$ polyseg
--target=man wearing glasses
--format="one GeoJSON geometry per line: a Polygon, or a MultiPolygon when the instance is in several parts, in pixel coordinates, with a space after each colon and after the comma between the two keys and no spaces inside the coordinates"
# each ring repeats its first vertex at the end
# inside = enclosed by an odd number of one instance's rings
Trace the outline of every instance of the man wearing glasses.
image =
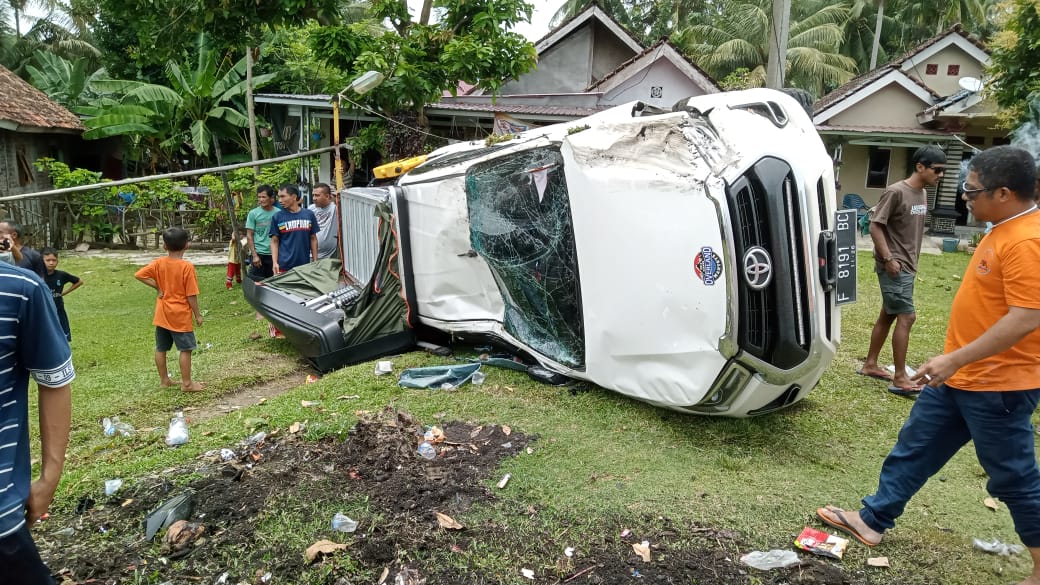
{"type": "Polygon", "coordinates": [[[878,276],[883,302],[879,316],[872,330],[868,354],[859,374],[890,381],[889,391],[903,396],[915,396],[921,388],[913,384],[906,370],[906,358],[910,332],[916,316],[913,298],[914,285],[927,211],[927,188],[937,184],[945,172],[946,154],[935,146],[926,146],[916,150],[911,159],[915,169],[911,176],[887,188],[876,207],[870,223],[870,235],[874,245],[875,271],[878,276]],[[892,337],[892,350],[895,373],[890,377],[887,371],[878,364],[879,355],[894,322],[895,328],[892,337]]]}
{"type": "Polygon", "coordinates": [[[1040,469],[1037,465],[1032,415],[1040,399],[1040,295],[1040,219],[1035,198],[1036,164],[1029,152],[1012,146],[997,146],[973,158],[962,196],[977,219],[994,223],[992,231],[983,238],[972,257],[951,307],[943,354],[925,361],[913,379],[925,384],[898,436],[897,442],[882,465],[877,491],[862,500],[863,506],[857,513],[828,505],[816,511],[822,522],[844,531],[869,547],[879,544],[885,531],[892,528],[910,499],[970,440],[987,478],[987,492],[1007,505],[1016,531],[1033,559],[1032,574],[1017,585],[1040,585],[1040,469]]]}

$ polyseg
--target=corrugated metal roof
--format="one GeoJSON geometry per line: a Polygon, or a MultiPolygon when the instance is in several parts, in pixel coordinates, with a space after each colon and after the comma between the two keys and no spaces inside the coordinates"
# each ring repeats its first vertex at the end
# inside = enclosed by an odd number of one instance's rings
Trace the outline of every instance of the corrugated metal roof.
{"type": "Polygon", "coordinates": [[[85,129],[78,117],[59,103],[52,100],[45,94],[0,65],[0,120],[13,122],[21,126],[46,129],[76,130],[81,131],[85,129]]]}
{"type": "Polygon", "coordinates": [[[944,131],[918,127],[869,126],[820,125],[816,126],[818,132],[878,134],[910,134],[930,136],[940,136],[953,137],[952,133],[944,131]]]}
{"type": "Polygon", "coordinates": [[[545,115],[580,117],[594,114],[605,108],[592,108],[570,107],[544,106],[512,104],[496,104],[450,103],[440,102],[427,106],[427,110],[452,110],[486,112],[492,114],[496,112],[514,114],[545,115]]]}

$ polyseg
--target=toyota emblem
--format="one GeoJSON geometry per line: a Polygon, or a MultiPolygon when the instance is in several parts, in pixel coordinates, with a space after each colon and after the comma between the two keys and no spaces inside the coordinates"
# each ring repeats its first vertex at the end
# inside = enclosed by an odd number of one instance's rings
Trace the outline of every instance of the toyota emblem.
{"type": "Polygon", "coordinates": [[[772,279],[773,273],[773,267],[771,258],[768,252],[763,248],[759,246],[754,246],[747,250],[743,258],[743,271],[745,279],[749,287],[754,290],[761,290],[768,286],[772,279]]]}

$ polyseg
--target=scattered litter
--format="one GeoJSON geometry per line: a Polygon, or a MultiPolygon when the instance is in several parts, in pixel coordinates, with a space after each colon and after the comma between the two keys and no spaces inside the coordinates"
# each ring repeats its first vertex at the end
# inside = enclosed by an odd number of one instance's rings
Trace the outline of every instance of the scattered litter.
{"type": "Polygon", "coordinates": [[[314,383],[319,381],[320,377],[316,375],[312,374],[308,374],[305,379],[305,383],[308,384],[314,383]]]}
{"type": "Polygon", "coordinates": [[[434,459],[438,455],[436,450],[428,441],[424,441],[418,446],[417,450],[418,454],[425,459],[430,460],[434,459]]]}
{"type": "Polygon", "coordinates": [[[1024,551],[1023,546],[1016,544],[1010,544],[1004,543],[995,538],[989,542],[976,538],[972,540],[974,547],[984,551],[1003,556],[1008,556],[1020,554],[1024,551]]]}
{"type": "Polygon", "coordinates": [[[342,395],[337,397],[337,400],[346,400],[359,399],[360,395],[355,394],[353,395],[342,395]]]}
{"type": "MultiPolygon", "coordinates": [[[[905,366],[906,373],[909,377],[913,378],[916,373],[915,369],[909,366],[905,366]]],[[[895,366],[891,364],[885,367],[891,374],[895,374],[895,366]]]]}
{"type": "Polygon", "coordinates": [[[741,556],[740,561],[747,565],[760,570],[771,570],[779,568],[787,568],[800,564],[801,560],[794,551],[788,550],[773,549],[767,552],[759,551],[753,551],[741,556]]]}
{"type": "Polygon", "coordinates": [[[215,581],[213,585],[226,585],[228,581],[229,577],[229,572],[224,571],[215,581]]]}
{"type": "Polygon", "coordinates": [[[521,571],[522,576],[531,580],[534,580],[534,575],[535,575],[533,570],[525,568],[522,568],[521,571]]]}
{"type": "Polygon", "coordinates": [[[995,511],[999,509],[999,505],[996,500],[991,497],[988,497],[983,500],[983,504],[988,508],[995,511]]]}
{"type": "Polygon", "coordinates": [[[349,544],[341,544],[326,540],[319,540],[308,547],[305,551],[305,557],[308,563],[312,563],[322,555],[329,555],[341,550],[348,548],[349,544]]]}
{"type": "Polygon", "coordinates": [[[322,401],[301,400],[300,405],[305,408],[310,407],[320,406],[322,401]]]}
{"type": "Polygon", "coordinates": [[[383,360],[377,362],[374,369],[374,373],[376,376],[380,376],[392,373],[393,369],[393,363],[388,360],[383,360]]]}
{"type": "Polygon", "coordinates": [[[501,443],[501,447],[505,449],[509,449],[512,448],[512,442],[501,443]]]}
{"type": "Polygon", "coordinates": [[[187,422],[182,412],[178,412],[175,417],[171,419],[167,435],[164,442],[169,446],[178,446],[189,442],[189,435],[187,426],[187,422]]]}
{"type": "Polygon", "coordinates": [[[358,526],[358,522],[341,513],[336,513],[333,517],[331,523],[332,529],[336,531],[350,533],[354,532],[358,526]]]}
{"type": "Polygon", "coordinates": [[[68,537],[72,536],[76,533],[75,528],[69,526],[56,531],[53,534],[57,536],[68,537]]]}
{"type": "Polygon", "coordinates": [[[453,530],[460,530],[465,527],[450,516],[439,512],[435,512],[438,524],[441,528],[453,530]]]}
{"type": "Polygon", "coordinates": [[[502,424],[501,429],[504,435],[509,436],[511,433],[511,427],[507,425],[503,425],[502,424]]]}
{"type": "Polygon", "coordinates": [[[474,372],[478,371],[481,365],[477,363],[455,365],[423,367],[419,368],[410,368],[403,371],[399,378],[399,386],[409,388],[429,388],[454,389],[461,386],[471,379],[474,372]]]}
{"type": "Polygon", "coordinates": [[[564,552],[565,556],[569,557],[573,557],[574,551],[575,549],[572,547],[565,547],[564,552]]]}
{"type": "Polygon", "coordinates": [[[622,539],[626,538],[631,534],[631,530],[626,528],[621,531],[620,536],[622,539]]]}
{"type": "Polygon", "coordinates": [[[189,518],[194,508],[194,490],[187,490],[167,500],[147,516],[145,521],[146,531],[145,540],[151,540],[159,530],[167,528],[177,521],[189,518]]]}
{"type": "Polygon", "coordinates": [[[888,557],[869,557],[866,562],[868,566],[888,568],[890,566],[888,557]]]}
{"type": "Polygon", "coordinates": [[[651,556],[650,545],[649,541],[644,540],[640,543],[636,543],[632,545],[633,550],[641,557],[644,562],[651,562],[651,556]]]}
{"type": "Polygon", "coordinates": [[[106,496],[111,496],[115,494],[121,487],[124,480],[116,478],[117,479],[106,480],[104,484],[104,490],[106,496]]]}
{"type": "Polygon", "coordinates": [[[449,347],[441,346],[423,341],[418,341],[416,345],[428,352],[443,357],[451,356],[451,350],[449,347]]]}
{"type": "Polygon", "coordinates": [[[486,379],[486,375],[483,372],[477,371],[472,374],[471,381],[474,385],[482,385],[486,379]]]}
{"type": "Polygon", "coordinates": [[[511,478],[511,473],[506,473],[497,484],[497,488],[501,489],[505,488],[511,478]]]}
{"type": "Polygon", "coordinates": [[[287,431],[291,434],[299,433],[302,428],[301,423],[297,421],[290,424],[287,431]]]}
{"type": "Polygon", "coordinates": [[[823,556],[839,559],[841,559],[848,545],[848,540],[810,527],[805,527],[795,540],[795,544],[798,548],[823,556]]]}
{"type": "Polygon", "coordinates": [[[424,437],[425,441],[434,444],[440,443],[445,441],[445,436],[442,429],[438,426],[429,426],[425,428],[424,437]]]}
{"type": "Polygon", "coordinates": [[[135,432],[135,428],[131,425],[127,423],[121,422],[118,416],[114,416],[110,418],[105,417],[102,422],[103,429],[106,436],[114,436],[118,434],[123,437],[129,437],[135,432]]]}
{"type": "Polygon", "coordinates": [[[163,539],[163,550],[169,553],[185,550],[198,540],[205,531],[205,526],[198,523],[189,522],[185,520],[178,520],[169,527],[163,539]]]}
{"type": "Polygon", "coordinates": [[[220,459],[225,462],[233,460],[236,456],[235,452],[228,448],[221,448],[219,452],[220,459]]]}
{"type": "Polygon", "coordinates": [[[266,439],[267,433],[262,431],[260,431],[243,440],[242,445],[245,446],[255,446],[262,443],[266,439]]]}

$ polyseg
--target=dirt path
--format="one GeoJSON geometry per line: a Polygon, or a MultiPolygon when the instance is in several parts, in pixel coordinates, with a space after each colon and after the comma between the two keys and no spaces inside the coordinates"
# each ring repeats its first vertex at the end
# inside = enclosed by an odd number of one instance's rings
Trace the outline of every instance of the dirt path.
{"type": "Polygon", "coordinates": [[[255,405],[264,400],[280,395],[297,386],[304,383],[307,375],[314,373],[312,369],[297,360],[296,369],[279,377],[267,380],[254,385],[244,387],[237,391],[216,397],[213,401],[203,405],[186,408],[185,411],[191,413],[191,417],[194,422],[199,422],[226,415],[246,407],[255,405]]]}

